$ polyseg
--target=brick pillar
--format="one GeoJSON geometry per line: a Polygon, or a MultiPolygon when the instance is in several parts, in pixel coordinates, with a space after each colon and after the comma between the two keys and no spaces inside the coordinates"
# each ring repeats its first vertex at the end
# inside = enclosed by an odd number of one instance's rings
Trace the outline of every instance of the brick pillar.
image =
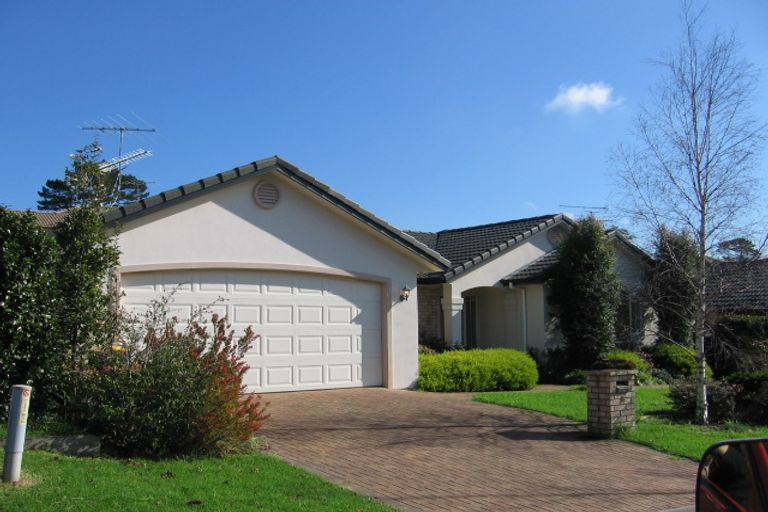
{"type": "Polygon", "coordinates": [[[623,369],[607,369],[603,370],[594,370],[585,372],[587,380],[588,414],[588,433],[594,436],[611,438],[616,436],[620,428],[634,429],[636,424],[635,411],[635,386],[637,370],[623,369]]]}

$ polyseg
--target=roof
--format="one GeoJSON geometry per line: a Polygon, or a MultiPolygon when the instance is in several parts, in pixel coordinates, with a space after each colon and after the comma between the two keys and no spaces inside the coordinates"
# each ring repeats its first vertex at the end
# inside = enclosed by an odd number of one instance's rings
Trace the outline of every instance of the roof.
{"type": "Polygon", "coordinates": [[[419,231],[407,231],[405,232],[437,252],[450,262],[448,271],[421,275],[419,281],[423,283],[444,282],[497,254],[513,247],[537,233],[561,221],[570,222],[563,214],[552,214],[540,216],[440,231],[435,233],[419,231]]]}
{"type": "Polygon", "coordinates": [[[277,156],[274,156],[231,169],[160,193],[136,202],[116,207],[106,212],[103,217],[108,225],[127,221],[168,206],[182,202],[190,198],[199,196],[232,184],[244,178],[275,172],[279,173],[370,227],[397,244],[440,268],[446,268],[450,263],[435,251],[381,219],[323,183],[317,180],[293,164],[277,156]]]}
{"type": "MultiPolygon", "coordinates": [[[[210,192],[232,184],[243,178],[278,172],[297,184],[344,211],[405,249],[441,268],[447,268],[451,263],[435,251],[432,247],[401,231],[305,172],[293,164],[277,156],[274,156],[231,169],[160,193],[132,203],[111,208],[103,214],[105,223],[109,225],[121,223],[210,192]]],[[[42,227],[53,227],[64,218],[66,212],[31,212],[42,227]]]]}
{"type": "MultiPolygon", "coordinates": [[[[502,279],[501,282],[505,284],[509,283],[544,282],[547,278],[547,272],[558,260],[557,250],[553,250],[545,254],[502,279]]],[[[651,263],[653,260],[651,256],[624,235],[615,230],[607,230],[606,234],[609,240],[619,240],[634,253],[647,263],[651,263]]]]}
{"type": "Polygon", "coordinates": [[[37,223],[42,227],[46,229],[51,229],[64,220],[67,215],[67,211],[46,212],[40,211],[30,211],[29,212],[34,216],[37,223]]]}
{"type": "Polygon", "coordinates": [[[708,272],[708,281],[707,285],[710,305],[716,309],[738,312],[757,311],[768,311],[768,259],[760,259],[747,261],[727,260],[711,260],[708,272]]]}
{"type": "Polygon", "coordinates": [[[558,255],[556,249],[541,256],[530,263],[522,267],[501,280],[503,284],[510,283],[541,282],[545,280],[547,272],[558,260],[558,255]]]}

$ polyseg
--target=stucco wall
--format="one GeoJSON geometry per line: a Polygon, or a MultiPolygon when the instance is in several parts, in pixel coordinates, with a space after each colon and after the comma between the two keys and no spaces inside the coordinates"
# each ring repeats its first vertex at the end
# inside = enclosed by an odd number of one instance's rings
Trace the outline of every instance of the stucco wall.
{"type": "Polygon", "coordinates": [[[172,268],[182,265],[192,268],[198,266],[232,268],[273,268],[320,273],[341,272],[369,276],[384,287],[384,322],[386,334],[391,341],[391,387],[404,388],[415,384],[418,372],[417,346],[418,326],[416,273],[433,269],[429,265],[345,213],[280,175],[271,174],[266,177],[278,185],[281,197],[279,203],[271,210],[260,209],[252,198],[252,190],[259,177],[240,180],[234,184],[162,209],[130,221],[121,226],[118,239],[121,252],[120,263],[124,271],[159,267],[172,268]],[[404,285],[412,290],[411,300],[400,302],[398,293],[404,285]]]}
{"type": "Polygon", "coordinates": [[[553,249],[553,247],[547,238],[547,230],[536,234],[510,251],[503,253],[480,264],[461,274],[451,282],[453,296],[460,296],[464,292],[473,288],[488,286],[500,286],[498,281],[553,249]]]}

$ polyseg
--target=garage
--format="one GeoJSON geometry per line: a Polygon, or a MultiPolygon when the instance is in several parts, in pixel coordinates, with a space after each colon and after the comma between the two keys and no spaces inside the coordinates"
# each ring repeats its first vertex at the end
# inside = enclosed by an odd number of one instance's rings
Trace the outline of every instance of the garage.
{"type": "Polygon", "coordinates": [[[326,389],[383,385],[382,358],[382,330],[381,283],[341,277],[295,272],[225,269],[189,270],[124,273],[121,277],[124,292],[123,303],[127,310],[141,312],[151,300],[173,292],[170,314],[186,321],[200,307],[211,306],[212,311],[229,318],[237,337],[249,324],[259,336],[246,356],[250,368],[244,380],[249,392],[269,392],[326,389]]]}
{"type": "Polygon", "coordinates": [[[212,304],[214,311],[229,318],[238,333],[251,324],[259,338],[246,358],[251,369],[244,379],[249,392],[270,392],[376,386],[401,389],[414,386],[418,377],[418,273],[444,270],[450,263],[433,250],[379,218],[294,165],[276,156],[225,171],[157,194],[139,202],[114,208],[104,215],[107,226],[115,231],[120,256],[118,272],[125,291],[124,304],[131,309],[143,310],[150,301],[174,290],[172,313],[183,320],[199,307],[212,304]]]}

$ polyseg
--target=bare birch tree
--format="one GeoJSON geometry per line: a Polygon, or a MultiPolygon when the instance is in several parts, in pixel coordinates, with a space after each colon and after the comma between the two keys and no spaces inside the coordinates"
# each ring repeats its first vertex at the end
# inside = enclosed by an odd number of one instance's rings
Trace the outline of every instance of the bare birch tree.
{"type": "Polygon", "coordinates": [[[698,365],[696,421],[708,424],[707,383],[705,349],[707,333],[707,257],[720,241],[744,235],[749,229],[759,183],[756,167],[765,136],[766,125],[758,121],[751,112],[751,102],[755,90],[757,77],[752,65],[740,59],[737,54],[738,45],[733,35],[716,34],[704,39],[700,28],[703,11],[694,12],[689,3],[684,3],[683,16],[684,35],[678,49],[659,63],[665,74],[653,91],[654,103],[641,111],[635,126],[636,145],[618,147],[612,159],[623,195],[621,210],[654,232],[665,226],[690,235],[695,242],[697,254],[695,269],[689,277],[695,291],[694,334],[698,365]]]}

